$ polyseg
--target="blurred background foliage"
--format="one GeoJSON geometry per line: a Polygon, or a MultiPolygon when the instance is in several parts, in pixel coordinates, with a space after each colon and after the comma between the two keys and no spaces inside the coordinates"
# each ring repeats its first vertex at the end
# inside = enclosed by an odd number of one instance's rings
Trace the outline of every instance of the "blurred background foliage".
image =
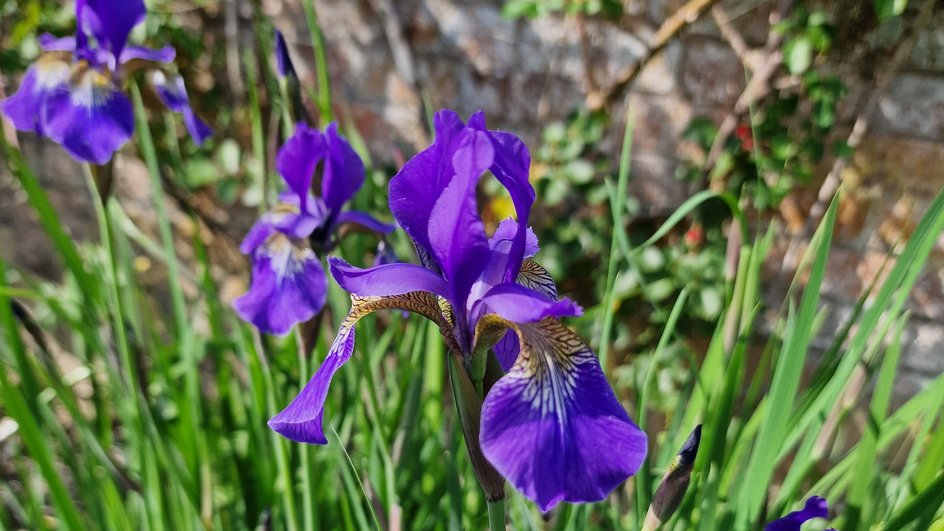
{"type": "MultiPolygon", "coordinates": [[[[235,50],[243,87],[234,86],[221,1],[149,1],[149,17],[132,39],[173,45],[197,110],[217,132],[202,148],[190,143],[175,118],[160,114],[155,97],[140,78],[154,142],[138,139],[137,157],[150,158],[178,219],[177,256],[162,252],[155,234],[127,219],[117,201],[99,206],[98,222],[117,230],[74,245],[98,283],[86,286],[74,269],[50,280],[8,263],[0,271],[4,304],[2,361],[9,370],[0,411],[15,424],[0,424],[0,528],[225,529],[485,528],[484,501],[473,480],[443,378],[443,349],[432,326],[395,314],[370,317],[359,328],[362,346],[329,399],[331,434],[327,448],[300,447],[275,437],[264,425],[318,365],[348,300],[335,286],[314,355],[299,352],[298,336],[262,338],[236,320],[227,304],[249,274],[235,247],[256,216],[277,193],[273,154],[291,126],[271,53],[273,27],[263,2],[240,2],[252,29],[235,50]],[[173,322],[170,282],[186,285],[186,320],[173,322]],[[166,264],[180,259],[182,279],[166,279],[166,264]]],[[[639,198],[625,193],[632,151],[617,155],[624,109],[573,107],[531,132],[532,178],[539,200],[532,218],[543,249],[538,257],[557,279],[560,291],[586,306],[586,316],[571,322],[601,354],[611,380],[654,444],[648,468],[603,503],[541,514],[515,494],[508,516],[515,529],[638,528],[658,478],[696,421],[706,423],[706,449],[696,468],[695,485],[670,525],[677,529],[748,528],[796,507],[811,487],[839,505],[839,529],[868,528],[865,523],[923,530],[939,515],[943,435],[939,376],[901,409],[889,410],[891,388],[903,333],[902,303],[940,229],[942,213],[932,208],[900,256],[916,257],[862,292],[848,319],[827,330],[814,266],[828,254],[837,211],[830,208],[796,275],[768,286],[762,279],[783,204],[796,192],[820,184],[831,162],[851,159],[855,149],[837,131],[841,107],[850,90],[825,60],[840,53],[848,25],[816,2],[797,2],[787,17],[770,27],[779,77],[728,122],[717,115],[693,115],[680,135],[687,144],[674,175],[691,197],[672,212],[652,215],[639,198]],[[831,345],[799,385],[810,341],[822,331],[831,345]],[[772,420],[769,392],[795,406],[781,421],[772,420]],[[881,318],[885,334],[855,341],[881,318]],[[890,293],[877,306],[864,303],[885,285],[890,293]],[[880,428],[869,437],[856,410],[880,428]],[[857,358],[866,372],[852,376],[857,358]],[[750,488],[770,495],[754,500],[750,488]]],[[[72,4],[41,0],[0,0],[0,68],[8,95],[38,51],[38,34],[67,35],[74,27],[72,4]]],[[[612,0],[506,0],[500,14],[510,20],[602,19],[618,25],[635,3],[612,0]]],[[[353,206],[371,212],[386,212],[386,183],[410,152],[371,153],[366,132],[340,104],[333,110],[369,167],[369,179],[353,206]]],[[[918,8],[901,0],[876,0],[858,5],[850,20],[867,20],[894,45],[918,8]]],[[[485,220],[492,227],[512,210],[496,183],[484,182],[479,192],[485,220]]],[[[355,264],[370,264],[377,239],[357,233],[340,251],[355,264]]],[[[5,161],[21,184],[37,177],[6,150],[5,161]]],[[[311,114],[324,112],[318,85],[301,88],[311,114]]],[[[400,234],[391,242],[401,259],[412,260],[410,243],[400,234]]],[[[310,46],[301,61],[313,64],[325,50],[310,46]]],[[[312,11],[304,10],[314,43],[319,38],[312,11]]],[[[812,238],[817,218],[801,237],[812,238]]],[[[434,110],[423,93],[425,115],[434,110]]]]}

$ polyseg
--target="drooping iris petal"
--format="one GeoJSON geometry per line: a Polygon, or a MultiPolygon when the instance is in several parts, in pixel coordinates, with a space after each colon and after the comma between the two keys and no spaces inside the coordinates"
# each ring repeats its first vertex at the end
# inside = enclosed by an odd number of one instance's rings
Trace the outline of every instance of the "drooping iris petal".
{"type": "Polygon", "coordinates": [[[327,444],[322,425],[325,402],[330,383],[337,370],[350,359],[354,346],[355,337],[354,326],[342,327],[328,352],[327,356],[317,371],[297,396],[286,408],[269,420],[268,425],[275,431],[286,438],[299,442],[313,444],[327,444]]]}
{"type": "Polygon", "coordinates": [[[389,234],[395,230],[395,225],[382,222],[367,213],[353,210],[348,210],[340,213],[337,217],[335,221],[337,225],[348,223],[354,224],[379,234],[389,234]]]}
{"type": "Polygon", "coordinates": [[[77,19],[80,24],[80,33],[83,28],[92,33],[99,42],[100,46],[108,46],[114,57],[120,57],[123,49],[133,28],[145,19],[146,13],[145,0],[83,0],[77,3],[77,19]]]}
{"type": "Polygon", "coordinates": [[[336,212],[360,189],[365,179],[365,170],[363,162],[347,141],[338,132],[338,126],[336,122],[331,122],[325,130],[324,137],[327,148],[327,155],[321,185],[321,196],[330,211],[336,212]]]}
{"type": "Polygon", "coordinates": [[[561,501],[588,502],[601,500],[624,480],[638,470],[646,454],[647,436],[634,424],[620,404],[605,378],[596,357],[578,336],[552,318],[537,323],[516,325],[522,351],[510,372],[496,382],[487,395],[482,408],[481,443],[484,454],[500,473],[545,512],[561,501]]]}
{"type": "Polygon", "coordinates": [[[817,496],[812,496],[806,500],[804,508],[798,511],[792,512],[779,519],[773,521],[769,523],[764,527],[764,531],[800,531],[801,525],[809,520],[816,518],[828,518],[828,503],[824,498],[817,496]]]}
{"type": "Polygon", "coordinates": [[[391,180],[389,184],[389,208],[399,224],[412,238],[427,257],[431,256],[430,242],[428,233],[430,214],[436,201],[453,178],[454,172],[452,160],[458,138],[464,127],[463,122],[454,111],[444,109],[436,113],[434,117],[435,140],[430,147],[411,158],[391,180]]]}
{"type": "Polygon", "coordinates": [[[432,293],[445,297],[448,292],[447,284],[443,279],[426,269],[417,265],[405,263],[387,264],[365,269],[355,267],[336,257],[329,257],[329,269],[340,286],[347,291],[361,297],[376,296],[393,296],[416,291],[420,291],[432,293]]]}
{"type": "Polygon", "coordinates": [[[171,110],[182,114],[186,128],[196,144],[201,145],[212,135],[212,131],[208,125],[197,117],[191,106],[183,78],[177,75],[172,80],[168,80],[163,72],[155,71],[152,77],[153,84],[162,102],[171,110]]]}
{"type": "Polygon", "coordinates": [[[240,317],[253,324],[263,332],[283,336],[297,323],[308,320],[320,311],[324,305],[327,291],[327,280],[319,260],[311,249],[297,246],[284,235],[275,234],[255,252],[251,284],[247,293],[235,300],[232,305],[240,317]]]}
{"type": "Polygon", "coordinates": [[[342,323],[338,333],[322,365],[300,393],[285,409],[270,420],[268,425],[276,432],[294,441],[316,444],[326,444],[322,423],[325,401],[329,385],[334,374],[351,356],[354,346],[354,327],[358,320],[375,311],[389,309],[398,309],[422,315],[430,319],[442,328],[448,326],[441,315],[436,298],[431,294],[424,292],[412,292],[393,297],[362,297],[352,296],[352,306],[348,315],[342,323]]]}
{"type": "Polygon", "coordinates": [[[105,75],[93,68],[78,74],[78,79],[69,90],[57,90],[50,94],[46,105],[48,126],[47,135],[63,146],[70,155],[79,160],[100,164],[108,162],[116,151],[131,138],[134,130],[134,121],[132,105],[126,95],[117,89],[105,75]]]}
{"type": "MultiPolygon", "coordinates": [[[[139,46],[128,46],[124,48],[118,60],[119,64],[124,64],[134,60],[141,60],[159,63],[169,63],[173,62],[176,56],[176,52],[173,46],[167,45],[158,49],[139,46]]],[[[172,109],[178,112],[183,112],[176,109],[172,109]]],[[[186,92],[183,96],[186,97],[186,92]]]]}
{"type": "Polygon", "coordinates": [[[299,122],[296,126],[296,131],[283,145],[279,151],[276,162],[278,171],[282,176],[291,191],[297,198],[302,213],[309,213],[315,208],[313,204],[312,183],[318,163],[324,159],[326,148],[324,137],[318,130],[308,127],[304,122],[299,122]]]}
{"type": "Polygon", "coordinates": [[[478,214],[475,192],[476,183],[481,175],[491,164],[494,153],[491,143],[484,133],[467,128],[462,135],[462,139],[451,160],[455,175],[440,195],[430,213],[428,232],[430,247],[449,285],[450,293],[449,299],[459,312],[463,312],[473,284],[478,280],[489,259],[489,249],[482,221],[478,214]]]}
{"type": "Polygon", "coordinates": [[[497,314],[510,321],[518,323],[527,323],[536,322],[548,317],[578,316],[582,314],[582,308],[569,299],[555,300],[535,291],[518,284],[505,283],[493,287],[478,303],[478,307],[487,312],[497,314]]]}
{"type": "Polygon", "coordinates": [[[47,103],[51,95],[56,92],[68,90],[67,82],[70,75],[70,68],[68,63],[59,56],[54,54],[42,55],[33,65],[28,68],[17,92],[0,102],[0,109],[13,123],[18,130],[34,132],[42,136],[46,135],[48,116],[47,103]]]}
{"type": "Polygon", "coordinates": [[[251,255],[272,236],[276,233],[277,229],[275,225],[273,213],[266,213],[261,216],[259,220],[252,226],[244,238],[240,245],[240,251],[244,254],[251,255]]]}

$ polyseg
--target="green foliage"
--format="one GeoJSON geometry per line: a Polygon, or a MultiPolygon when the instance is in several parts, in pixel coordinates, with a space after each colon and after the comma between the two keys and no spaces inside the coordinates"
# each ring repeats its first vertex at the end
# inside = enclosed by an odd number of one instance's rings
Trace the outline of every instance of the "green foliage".
{"type": "Polygon", "coordinates": [[[908,6],[908,0],[874,0],[874,5],[880,20],[885,20],[902,14],[908,6]]]}
{"type": "Polygon", "coordinates": [[[593,16],[600,16],[611,19],[618,19],[623,13],[623,4],[618,0],[507,0],[502,7],[502,15],[506,18],[512,19],[524,17],[531,18],[537,18],[557,13],[570,14],[583,14],[593,16]]]}
{"type": "MultiPolygon", "coordinates": [[[[707,176],[710,181],[716,181],[734,194],[748,196],[758,211],[774,210],[796,186],[809,182],[817,165],[829,151],[827,143],[837,119],[838,106],[847,89],[837,76],[817,67],[817,60],[830,50],[833,30],[823,12],[798,9],[776,29],[785,35],[783,47],[784,61],[787,71],[795,77],[795,84],[784,87],[774,87],[770,95],[752,108],[748,120],[737,125],[707,176]]],[[[684,137],[707,154],[715,141],[717,131],[712,120],[696,116],[685,131],[684,137]]],[[[679,178],[699,182],[703,177],[705,160],[696,158],[679,168],[679,178]]],[[[830,147],[839,156],[852,156],[846,145],[838,143],[830,147]]]]}
{"type": "MultiPolygon", "coordinates": [[[[839,331],[820,329],[826,307],[820,295],[840,198],[834,199],[781,306],[769,309],[775,320],[770,341],[759,342],[757,319],[763,300],[762,271],[775,231],[751,232],[744,209],[765,211],[810,174],[834,121],[842,84],[817,70],[817,56],[828,50],[830,30],[819,14],[798,15],[783,27],[788,68],[799,79],[794,93],[779,92],[753,112],[747,134],[733,138],[712,178],[725,180],[724,191],[699,191],[664,220],[639,220],[639,207],[628,197],[631,126],[616,166],[597,147],[610,125],[608,117],[578,112],[547,127],[534,153],[534,177],[542,212],[534,217],[543,248],[540,256],[562,280],[561,291],[587,300],[587,317],[575,322],[601,354],[608,375],[652,441],[649,459],[627,489],[618,489],[607,500],[590,506],[565,506],[546,516],[508,487],[507,514],[513,529],[639,529],[660,476],[694,425],[704,424],[702,444],[686,497],[664,529],[760,529],[763,523],[799,506],[808,494],[824,495],[832,504],[836,529],[929,529],[944,517],[944,375],[895,410],[890,399],[904,337],[905,301],[944,228],[944,192],[938,195],[880,283],[863,294],[858,306],[839,331]],[[812,365],[810,340],[818,334],[832,338],[834,346],[812,365]],[[862,436],[855,411],[868,415],[862,436]]],[[[100,202],[92,175],[86,176],[100,231],[95,243],[74,242],[22,153],[3,143],[3,160],[25,193],[65,268],[62,281],[43,281],[0,261],[0,413],[6,422],[0,442],[0,529],[449,529],[485,529],[489,511],[472,475],[446,380],[446,357],[435,326],[394,313],[368,317],[360,327],[357,352],[332,387],[326,414],[327,447],[292,444],[271,432],[264,423],[290,400],[324,356],[349,298],[335,286],[329,295],[329,313],[312,357],[299,352],[299,336],[261,337],[223,305],[204,228],[194,220],[193,259],[183,260],[162,199],[155,202],[158,236],[153,240],[135,227],[116,199],[100,202]],[[143,258],[165,273],[158,288],[135,269],[143,258]]],[[[144,109],[146,98],[135,89],[137,140],[155,198],[163,199],[166,180],[190,192],[213,193],[229,206],[265,207],[272,164],[264,142],[284,132],[283,101],[267,63],[246,56],[252,77],[249,108],[220,110],[219,123],[237,126],[200,149],[182,142],[174,123],[144,109]]],[[[28,35],[57,21],[54,3],[10,17],[11,3],[0,0],[1,28],[28,28],[3,33],[1,67],[26,65],[28,35]]],[[[380,213],[389,169],[371,169],[357,207],[380,213]]],[[[363,264],[374,250],[374,238],[346,238],[341,254],[363,264]]],[[[689,140],[708,149],[716,134],[709,121],[695,120],[687,133],[689,140]]],[[[507,6],[563,10],[578,4],[512,1],[507,6]]],[[[508,199],[484,190],[496,219],[508,199]]],[[[324,71],[318,104],[331,107],[324,71]]],[[[401,233],[392,243],[408,257],[409,243],[401,233]]],[[[177,39],[200,46],[183,31],[177,39]]]]}

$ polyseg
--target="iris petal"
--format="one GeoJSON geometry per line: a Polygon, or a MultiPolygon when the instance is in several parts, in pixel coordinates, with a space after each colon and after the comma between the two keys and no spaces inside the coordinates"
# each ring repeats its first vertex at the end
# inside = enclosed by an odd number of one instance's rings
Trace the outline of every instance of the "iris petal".
{"type": "MultiPolygon", "coordinates": [[[[557,300],[557,292],[555,283],[549,272],[534,260],[526,260],[519,271],[517,279],[518,284],[540,293],[553,300],[557,300]]],[[[507,330],[503,337],[492,348],[505,372],[509,371],[514,364],[519,353],[519,344],[517,335],[514,330],[507,330]]]]}
{"type": "Polygon", "coordinates": [[[70,74],[69,64],[53,54],[49,54],[42,57],[28,68],[17,92],[0,102],[0,109],[13,123],[18,130],[35,132],[40,135],[46,134],[48,116],[47,103],[51,95],[60,90],[68,90],[67,81],[70,74]]]}
{"type": "Polygon", "coordinates": [[[286,438],[299,442],[313,444],[327,444],[322,425],[325,401],[330,384],[336,371],[349,360],[353,351],[355,337],[354,326],[341,328],[335,339],[323,363],[302,390],[291,403],[268,422],[269,427],[286,438]]]}
{"type": "MultiPolygon", "coordinates": [[[[171,110],[182,114],[186,128],[196,144],[201,146],[212,134],[212,129],[204,122],[197,117],[192,108],[183,78],[177,75],[172,80],[168,80],[162,72],[156,71],[153,76],[154,86],[162,102],[171,110]]],[[[125,52],[130,52],[133,48],[128,48],[125,52]]]]}
{"type": "Polygon", "coordinates": [[[450,288],[450,300],[458,311],[465,311],[466,301],[473,285],[480,277],[489,259],[489,251],[483,223],[479,217],[475,194],[476,183],[481,175],[491,164],[495,153],[485,133],[466,128],[451,161],[455,174],[452,180],[441,193],[430,213],[428,231],[430,247],[450,288]]]}
{"type": "Polygon", "coordinates": [[[538,323],[514,325],[522,345],[522,354],[510,372],[496,382],[487,394],[482,408],[481,441],[484,454],[500,473],[545,512],[560,502],[589,502],[601,500],[624,480],[638,470],[646,454],[647,437],[630,419],[608,384],[595,355],[576,335],[553,318],[538,323]]]}
{"type": "Polygon", "coordinates": [[[338,132],[338,126],[336,122],[332,122],[327,127],[324,134],[327,150],[327,155],[321,185],[321,196],[329,210],[336,212],[360,189],[365,179],[365,169],[362,161],[350,145],[338,132]]]}
{"type": "Polygon", "coordinates": [[[263,332],[278,335],[286,335],[294,324],[308,320],[320,311],[324,305],[327,291],[327,279],[319,260],[311,250],[295,246],[288,238],[277,234],[255,252],[251,285],[247,293],[235,300],[232,305],[241,318],[252,323],[263,332]]]}
{"type": "Polygon", "coordinates": [[[277,156],[277,169],[284,179],[292,193],[297,197],[301,212],[308,213],[314,209],[313,198],[311,191],[315,170],[319,162],[324,159],[326,148],[324,137],[320,132],[307,126],[302,122],[298,122],[295,133],[284,143],[277,156]]]}
{"type": "MultiPolygon", "coordinates": [[[[518,234],[518,223],[514,219],[509,217],[501,221],[495,232],[489,239],[489,247],[494,250],[500,246],[503,242],[513,242],[518,234]]],[[[531,227],[527,227],[525,234],[525,243],[523,251],[523,259],[531,258],[539,252],[539,247],[537,238],[531,227]]]]}
{"type": "Polygon", "coordinates": [[[783,517],[769,523],[764,527],[764,531],[800,531],[801,525],[809,520],[816,518],[828,518],[828,503],[824,498],[817,496],[813,496],[808,498],[803,509],[790,513],[783,517]]]}
{"type": "Polygon", "coordinates": [[[427,292],[443,296],[447,293],[447,286],[444,280],[423,267],[412,264],[404,263],[387,264],[365,269],[354,267],[339,258],[331,257],[329,261],[329,267],[332,274],[340,286],[347,291],[362,297],[375,296],[394,296],[416,291],[427,292]]]}
{"type": "Polygon", "coordinates": [[[535,200],[535,191],[529,181],[530,155],[526,146],[522,140],[513,134],[499,131],[490,131],[489,136],[493,143],[495,158],[490,170],[508,191],[516,210],[518,221],[517,229],[510,252],[504,280],[509,281],[515,278],[523,258],[528,257],[528,226],[530,210],[535,200]]]}
{"type": "Polygon", "coordinates": [[[126,46],[122,52],[118,62],[123,64],[133,60],[141,60],[159,63],[170,63],[174,61],[176,54],[175,50],[171,45],[167,45],[158,49],[139,46],[126,46]]]}
{"type": "Polygon", "coordinates": [[[441,315],[435,296],[425,292],[413,292],[391,297],[362,297],[352,296],[352,308],[343,322],[326,358],[315,374],[298,395],[288,406],[269,421],[269,426],[278,433],[295,441],[314,444],[326,444],[327,440],[323,431],[322,422],[327,391],[334,374],[351,356],[354,346],[354,325],[363,317],[375,311],[389,309],[399,309],[423,315],[437,323],[442,328],[447,326],[441,315]]]}
{"type": "Polygon", "coordinates": [[[93,34],[102,46],[107,45],[115,57],[120,57],[122,51],[133,28],[138,24],[143,21],[146,15],[146,8],[143,0],[82,0],[76,3],[77,19],[82,27],[93,34]]]}
{"type": "Polygon", "coordinates": [[[47,103],[48,135],[63,146],[70,155],[79,160],[100,164],[108,162],[116,151],[131,138],[134,130],[134,121],[132,105],[126,95],[120,91],[100,72],[90,69],[80,75],[77,83],[68,90],[56,90],[49,97],[47,103]]]}
{"type": "Polygon", "coordinates": [[[411,158],[391,180],[389,184],[389,207],[401,227],[407,232],[426,255],[431,255],[430,239],[428,233],[430,217],[434,204],[453,177],[452,157],[465,124],[454,111],[444,109],[434,115],[435,140],[430,147],[411,158]]]}
{"type": "Polygon", "coordinates": [[[396,226],[391,224],[385,223],[378,220],[372,216],[363,212],[353,210],[349,210],[340,213],[336,220],[337,224],[352,223],[379,234],[388,234],[394,231],[396,226]]]}
{"type": "Polygon", "coordinates": [[[45,51],[62,51],[73,52],[76,47],[76,39],[73,37],[68,37],[58,38],[50,34],[44,34],[39,37],[39,41],[41,48],[45,51]]]}
{"type": "Polygon", "coordinates": [[[536,322],[548,317],[578,316],[582,314],[582,309],[570,299],[556,300],[550,298],[545,295],[518,284],[504,283],[494,287],[479,301],[480,307],[491,313],[497,314],[510,321],[518,323],[525,323],[536,322]]]}

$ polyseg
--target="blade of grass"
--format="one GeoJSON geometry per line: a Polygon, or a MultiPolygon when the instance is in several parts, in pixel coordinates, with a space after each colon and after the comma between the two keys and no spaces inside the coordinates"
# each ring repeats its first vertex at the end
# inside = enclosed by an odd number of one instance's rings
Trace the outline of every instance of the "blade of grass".
{"type": "Polygon", "coordinates": [[[869,521],[869,513],[874,512],[875,503],[868,499],[869,490],[873,485],[873,479],[881,474],[881,463],[876,460],[878,441],[890,401],[900,353],[902,332],[907,319],[906,314],[898,319],[892,337],[892,342],[884,356],[870,405],[868,421],[858,447],[859,461],[854,470],[850,489],[846,498],[847,506],[843,514],[846,523],[842,527],[849,529],[858,529],[862,521],[869,521]]]}
{"type": "Polygon", "coordinates": [[[609,345],[616,311],[614,286],[618,271],[618,261],[620,257],[617,251],[618,234],[624,233],[624,217],[630,166],[634,118],[632,107],[628,106],[625,118],[626,124],[623,137],[616,190],[611,197],[612,234],[608,255],[605,286],[603,321],[601,327],[599,350],[600,365],[606,370],[609,351],[609,345]]]}
{"type": "MultiPolygon", "coordinates": [[[[820,290],[825,274],[826,263],[829,253],[838,205],[838,196],[832,202],[813,239],[814,243],[810,247],[815,258],[806,287],[803,292],[798,312],[792,322],[793,326],[788,326],[781,352],[777,360],[767,400],[773,404],[790,405],[797,393],[801,375],[806,362],[807,349],[813,333],[812,325],[816,316],[820,290]]],[[[760,427],[757,440],[746,469],[742,485],[741,496],[737,496],[739,518],[743,528],[757,519],[767,492],[767,486],[777,464],[776,457],[788,428],[789,414],[768,414],[760,427]]]]}

